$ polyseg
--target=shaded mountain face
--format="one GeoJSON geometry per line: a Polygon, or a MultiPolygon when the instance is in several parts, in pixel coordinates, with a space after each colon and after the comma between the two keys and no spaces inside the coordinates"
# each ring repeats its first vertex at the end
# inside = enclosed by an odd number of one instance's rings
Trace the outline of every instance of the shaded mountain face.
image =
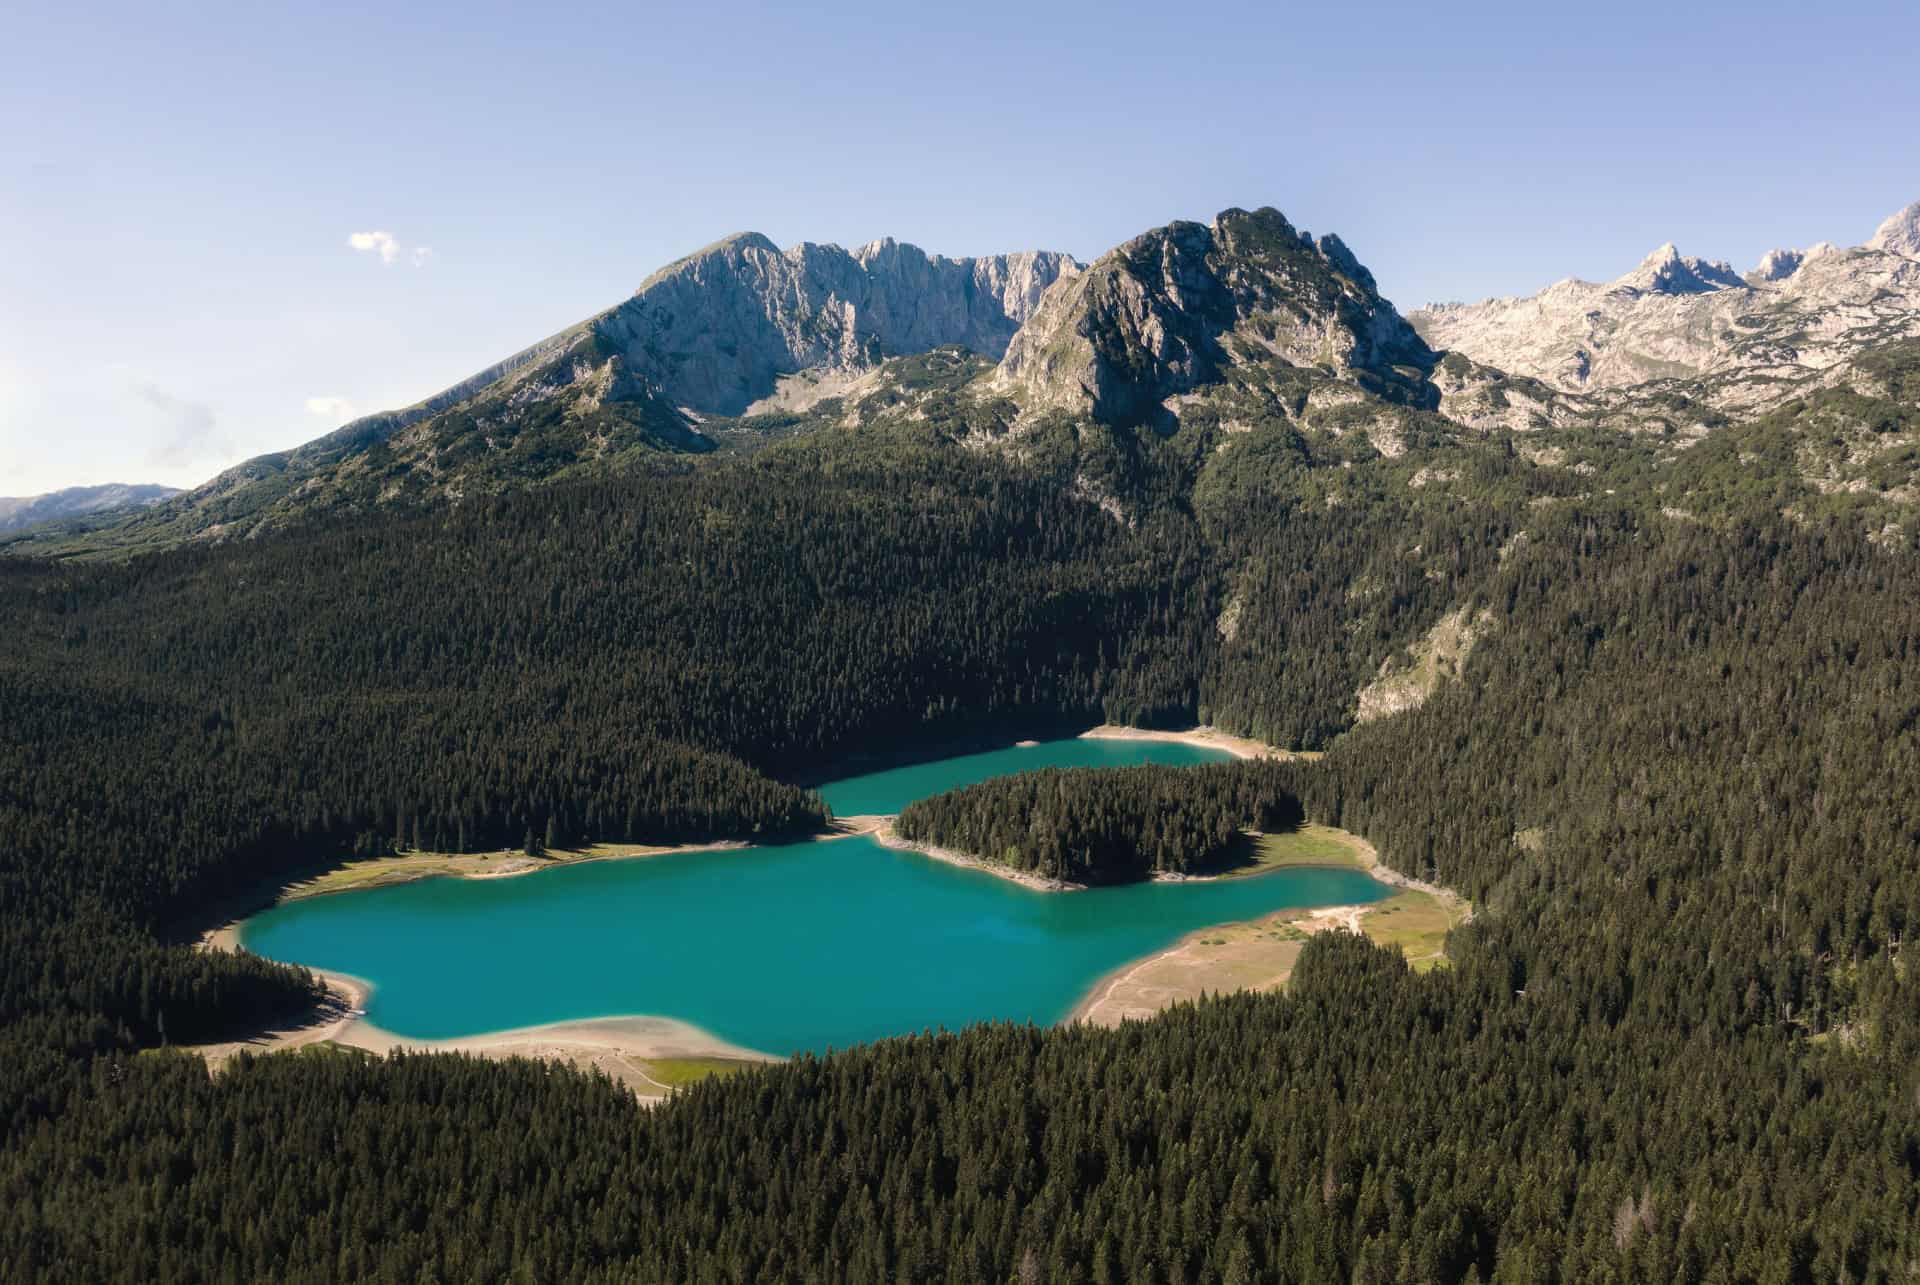
{"type": "Polygon", "coordinates": [[[105,514],[117,510],[149,506],[179,493],[179,489],[151,484],[116,484],[76,487],[30,497],[0,497],[0,532],[17,530],[43,522],[105,514]]]}
{"type": "Polygon", "coordinates": [[[1868,243],[1868,248],[1913,259],[1920,259],[1920,200],[1897,212],[1882,223],[1868,243]]]}
{"type": "Polygon", "coordinates": [[[1429,343],[1514,375],[1531,377],[1563,393],[1587,393],[1627,389],[1653,381],[1700,380],[1699,397],[1719,410],[1754,410],[1776,405],[1810,380],[1818,381],[1867,349],[1920,334],[1920,264],[1913,249],[1920,239],[1920,204],[1888,220],[1868,245],[1840,251],[1826,241],[1804,250],[1774,250],[1745,278],[1721,262],[1683,256],[1671,245],[1661,247],[1633,271],[1607,284],[1566,279],[1531,297],[1429,306],[1408,318],[1429,343]]]}
{"type": "Polygon", "coordinates": [[[1438,397],[1424,379],[1437,357],[1376,289],[1373,279],[1336,236],[1312,240],[1272,208],[1251,212],[1235,209],[1222,212],[1211,225],[1178,222],[1132,240],[1050,290],[1030,322],[1015,336],[994,378],[993,387],[1030,414],[1048,410],[1085,415],[1114,426],[1159,422],[1175,413],[1175,398],[1227,380],[1237,368],[1262,364],[1317,370],[1355,383],[1391,400],[1431,406],[1438,397]]]}

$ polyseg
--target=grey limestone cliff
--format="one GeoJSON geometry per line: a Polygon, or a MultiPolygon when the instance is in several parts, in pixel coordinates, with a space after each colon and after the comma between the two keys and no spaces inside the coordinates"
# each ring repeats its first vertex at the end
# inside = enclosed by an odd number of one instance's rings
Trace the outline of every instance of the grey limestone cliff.
{"type": "Polygon", "coordinates": [[[1083,413],[1114,424],[1146,423],[1170,413],[1169,400],[1225,378],[1235,368],[1268,362],[1347,377],[1400,400],[1432,401],[1433,392],[1423,379],[1435,356],[1375,288],[1373,279],[1336,236],[1315,239],[1295,229],[1278,211],[1230,209],[1207,225],[1180,221],[1133,239],[1051,290],[1009,346],[992,384],[1029,414],[1050,410],[1083,413]]]}

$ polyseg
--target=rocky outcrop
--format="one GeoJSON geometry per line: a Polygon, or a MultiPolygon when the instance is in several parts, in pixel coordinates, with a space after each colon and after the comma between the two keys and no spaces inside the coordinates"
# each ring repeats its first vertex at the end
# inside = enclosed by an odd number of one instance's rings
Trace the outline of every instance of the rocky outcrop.
{"type": "Polygon", "coordinates": [[[1920,200],[1907,206],[1884,221],[1867,244],[1869,248],[1912,259],[1920,259],[1920,200]]]}
{"type": "Polygon", "coordinates": [[[1804,250],[1790,249],[1776,249],[1768,252],[1746,277],[1748,283],[1756,285],[1784,280],[1794,274],[1807,262],[1838,252],[1838,247],[1829,241],[1823,241],[1804,250]]]}
{"type": "Polygon", "coordinates": [[[1032,252],[978,259],[931,256],[911,245],[885,238],[849,252],[837,246],[803,243],[783,251],[762,235],[732,236],[651,275],[632,298],[587,324],[629,368],[644,374],[671,404],[705,415],[738,415],[774,392],[782,376],[808,370],[860,371],[889,358],[957,344],[996,359],[1054,281],[1077,272],[1079,265],[1064,253],[1032,252]]]}
{"type": "Polygon", "coordinates": [[[1348,379],[1396,400],[1431,405],[1438,397],[1424,376],[1436,357],[1376,289],[1372,277],[1336,237],[1310,238],[1273,209],[1222,212],[1210,226],[1179,221],[1130,241],[1048,291],[1031,320],[1015,335],[992,381],[994,389],[1018,403],[1026,415],[1052,410],[1083,414],[1117,426],[1157,422],[1173,413],[1173,400],[1251,366],[1272,365],[1316,370],[1348,379]]]}
{"type": "Polygon", "coordinates": [[[1729,288],[1739,288],[1746,284],[1727,262],[1681,255],[1670,241],[1652,252],[1634,270],[1610,284],[1608,288],[1611,292],[1635,295],[1681,295],[1704,294],[1729,288]]]}
{"type": "Polygon", "coordinates": [[[1825,242],[1805,250],[1774,250],[1744,279],[1722,262],[1684,257],[1665,245],[1633,271],[1610,283],[1564,280],[1533,296],[1428,307],[1409,317],[1426,341],[1513,375],[1530,377],[1564,393],[1591,393],[1671,380],[1700,381],[1698,396],[1720,410],[1751,410],[1775,404],[1869,348],[1920,334],[1920,262],[1901,249],[1920,236],[1920,205],[1889,219],[1869,245],[1842,251],[1825,242]]]}

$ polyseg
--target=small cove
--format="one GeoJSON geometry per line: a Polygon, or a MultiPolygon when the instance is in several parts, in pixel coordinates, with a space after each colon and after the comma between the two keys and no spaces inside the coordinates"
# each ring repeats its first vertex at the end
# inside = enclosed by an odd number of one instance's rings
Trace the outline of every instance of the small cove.
{"type": "MultiPolygon", "coordinates": [[[[984,872],[956,868],[859,837],[581,864],[508,880],[436,879],[285,903],[246,922],[241,940],[262,955],[365,978],[375,985],[367,1021],[402,1038],[445,1039],[564,1021],[634,1014],[671,1016],[741,1046],[779,1055],[988,1020],[1056,1022],[1105,974],[1196,929],[1287,908],[1376,901],[1392,891],[1358,871],[1301,867],[1235,880],[1142,884],[1066,894],[1038,893],[984,872]]],[[[899,768],[830,784],[821,791],[839,815],[896,811],[911,799],[1007,772],[1051,766],[1220,762],[1223,752],[1170,742],[1070,740],[899,768]]]]}

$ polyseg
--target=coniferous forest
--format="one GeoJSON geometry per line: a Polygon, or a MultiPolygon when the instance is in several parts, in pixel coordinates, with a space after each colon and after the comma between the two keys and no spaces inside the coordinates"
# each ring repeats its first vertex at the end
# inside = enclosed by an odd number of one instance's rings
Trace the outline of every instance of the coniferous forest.
{"type": "MultiPolygon", "coordinates": [[[[1603,490],[1491,444],[1434,434],[1397,458],[1272,423],[1225,455],[1218,426],[1198,421],[1169,436],[1043,426],[1022,457],[961,449],[906,425],[805,437],[693,468],[591,477],[434,509],[108,563],[0,561],[0,934],[0,1270],[11,1279],[846,1281],[1903,1281],[1920,1257],[1920,848],[1920,546],[1845,512],[1784,514],[1763,478],[1738,479],[1683,521],[1628,466],[1603,490]],[[1108,773],[1084,801],[1047,810],[1042,794],[1073,775],[980,787],[982,804],[1025,790],[1060,870],[1169,865],[1220,829],[1303,813],[1367,836],[1395,869],[1454,887],[1479,908],[1428,974],[1355,937],[1314,938],[1284,995],[1213,999],[1115,1030],[995,1027],[912,1036],[702,1083],[649,1110],[608,1081],[542,1063],[320,1053],[242,1059],[220,1075],[166,1047],[298,1010],[313,994],[302,971],[187,946],[228,898],[356,854],[511,845],[549,829],[567,842],[797,835],[828,819],[810,785],[853,756],[1099,723],[1219,726],[1327,756],[1253,771],[1108,773]],[[1356,726],[1356,693],[1454,611],[1480,622],[1473,652],[1418,708],[1356,726]],[[1136,848],[1119,858],[1112,837],[1148,816],[1180,828],[1136,848]],[[1087,473],[1127,505],[1125,521],[1072,493],[1087,473]],[[1414,469],[1448,470],[1448,486],[1407,486],[1414,469]]],[[[975,824],[966,792],[923,808],[936,831],[975,824]]]]}
{"type": "Polygon", "coordinates": [[[1049,879],[1088,884],[1132,882],[1159,874],[1196,874],[1222,866],[1243,829],[1277,830],[1295,827],[1303,818],[1298,800],[1286,791],[1292,775],[1278,762],[1255,761],[1180,768],[1155,765],[1108,769],[1050,769],[996,778],[908,804],[892,827],[905,840],[953,849],[1049,879]]]}

